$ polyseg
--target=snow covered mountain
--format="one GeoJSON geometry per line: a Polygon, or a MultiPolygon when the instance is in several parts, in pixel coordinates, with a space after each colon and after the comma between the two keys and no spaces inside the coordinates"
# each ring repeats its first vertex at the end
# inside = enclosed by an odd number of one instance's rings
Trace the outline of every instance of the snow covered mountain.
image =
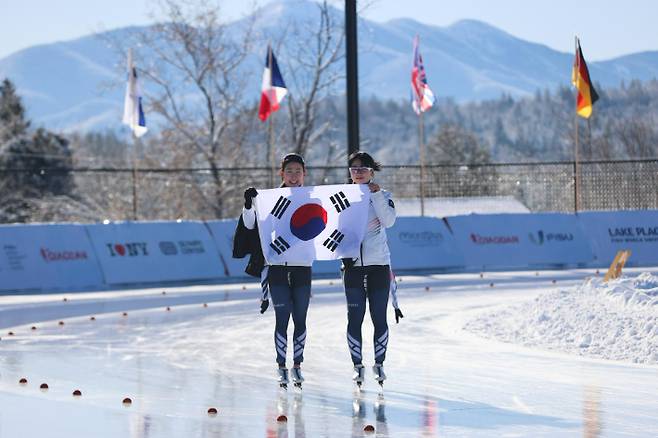
{"type": "MultiPolygon", "coordinates": [[[[384,24],[362,19],[359,23],[359,69],[361,98],[375,95],[381,98],[408,99],[412,38],[418,32],[430,86],[438,96],[464,101],[494,98],[506,93],[516,96],[530,95],[538,89],[553,89],[560,84],[569,85],[572,55],[553,50],[543,45],[524,41],[485,23],[472,20],[464,20],[447,27],[429,26],[410,19],[395,19],[384,24]]],[[[136,31],[136,26],[109,31],[101,35],[91,35],[74,40],[36,46],[14,53],[0,60],[0,78],[7,77],[15,82],[35,124],[66,131],[75,130],[87,131],[117,126],[121,113],[123,94],[121,61],[106,42],[108,37],[122,38],[136,31]]],[[[618,86],[622,80],[627,82],[633,79],[646,80],[658,77],[658,50],[629,55],[601,62],[590,62],[590,72],[595,81],[603,86],[618,86]]],[[[305,0],[276,0],[255,13],[260,36],[276,36],[288,20],[317,20],[317,7],[313,2],[305,0]]],[[[257,44],[245,67],[251,74],[253,85],[245,94],[245,98],[256,100],[259,93],[262,55],[265,49],[257,44]]],[[[238,36],[245,20],[231,23],[230,31],[238,36]]],[[[294,60],[280,60],[285,78],[286,68],[294,66],[294,60]]],[[[342,11],[331,9],[332,16],[342,24],[342,11]]]]}

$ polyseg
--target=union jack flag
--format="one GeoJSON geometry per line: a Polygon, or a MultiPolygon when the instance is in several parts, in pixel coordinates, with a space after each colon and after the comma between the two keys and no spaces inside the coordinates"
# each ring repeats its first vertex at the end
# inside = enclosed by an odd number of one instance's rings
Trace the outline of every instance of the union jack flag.
{"type": "Polygon", "coordinates": [[[415,36],[413,43],[413,63],[411,75],[412,102],[412,106],[417,115],[431,108],[436,100],[427,82],[423,61],[419,51],[419,37],[415,36]]]}

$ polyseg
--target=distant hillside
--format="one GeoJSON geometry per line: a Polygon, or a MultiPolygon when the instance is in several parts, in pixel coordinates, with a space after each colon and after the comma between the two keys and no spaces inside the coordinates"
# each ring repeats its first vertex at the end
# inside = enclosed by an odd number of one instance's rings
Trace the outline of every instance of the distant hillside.
{"type": "MultiPolygon", "coordinates": [[[[381,99],[408,100],[411,41],[416,32],[421,36],[421,47],[430,84],[438,96],[451,98],[458,102],[475,101],[496,98],[504,94],[516,97],[532,96],[537,89],[554,89],[560,84],[569,84],[572,55],[519,39],[485,23],[466,19],[447,27],[429,26],[410,19],[398,19],[382,24],[366,20],[359,21],[359,50],[360,98],[377,96],[381,99]]],[[[117,127],[122,107],[123,87],[122,63],[105,41],[108,37],[120,39],[127,38],[140,28],[130,27],[110,31],[100,36],[92,35],[75,40],[31,47],[0,59],[0,78],[7,77],[16,83],[31,117],[36,124],[63,131],[90,131],[117,127]]],[[[591,77],[604,87],[617,87],[623,81],[629,82],[633,79],[645,81],[658,77],[658,50],[625,56],[606,61],[590,63],[591,77]]],[[[290,20],[315,19],[318,10],[313,2],[305,0],[278,0],[256,12],[258,38],[276,37],[290,20]]],[[[245,64],[245,74],[250,75],[253,86],[245,91],[244,98],[256,101],[259,92],[262,56],[265,48],[256,43],[253,53],[245,64]]],[[[231,37],[239,39],[245,20],[230,24],[231,37]]],[[[295,59],[280,59],[284,77],[287,70],[295,67],[295,59]]],[[[342,11],[331,9],[337,21],[342,21],[342,11]]]]}

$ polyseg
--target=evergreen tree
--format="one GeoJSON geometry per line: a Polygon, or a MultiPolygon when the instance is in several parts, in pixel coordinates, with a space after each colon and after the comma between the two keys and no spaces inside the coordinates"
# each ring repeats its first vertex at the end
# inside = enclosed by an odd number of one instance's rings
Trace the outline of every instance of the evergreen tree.
{"type": "Polygon", "coordinates": [[[25,118],[25,110],[21,102],[20,98],[16,93],[15,85],[8,79],[4,79],[0,87],[0,144],[26,133],[30,123],[25,118]]]}
{"type": "MultiPolygon", "coordinates": [[[[25,118],[25,111],[13,85],[9,80],[5,80],[0,87],[0,197],[3,201],[0,207],[0,222],[22,222],[43,220],[41,212],[52,197],[68,196],[74,191],[74,181],[71,173],[72,157],[68,141],[64,138],[40,128],[30,135],[28,128],[30,124],[25,118]]],[[[52,211],[52,205],[47,207],[52,211]]]]}

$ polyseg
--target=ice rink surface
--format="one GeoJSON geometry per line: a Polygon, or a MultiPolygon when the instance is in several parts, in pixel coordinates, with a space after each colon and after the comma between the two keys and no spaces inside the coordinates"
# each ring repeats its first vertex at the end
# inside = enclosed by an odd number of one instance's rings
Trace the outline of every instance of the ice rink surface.
{"type": "MultiPolygon", "coordinates": [[[[476,274],[405,276],[400,284],[400,303],[406,317],[397,326],[389,312],[390,339],[385,367],[388,377],[383,394],[372,379],[372,330],[368,315],[364,324],[364,355],[368,379],[361,393],[355,392],[351,379],[351,364],[345,339],[346,307],[338,280],[317,282],[308,315],[304,371],[306,380],[303,390],[280,390],[276,384],[273,340],[274,316],[272,309],[260,316],[256,299],[210,302],[207,308],[200,303],[131,311],[125,316],[118,312],[66,319],[64,325],[49,321],[4,329],[0,343],[0,437],[367,437],[575,437],[658,436],[658,367],[602,360],[540,350],[483,339],[463,330],[463,324],[480,312],[531,299],[547,291],[577,285],[593,271],[493,273],[481,278],[476,274]],[[206,413],[211,406],[220,412],[214,417],[206,413]],[[363,432],[366,425],[374,425],[375,433],[363,432]],[[279,415],[287,415],[288,422],[276,422],[279,415]],[[71,397],[74,389],[80,389],[82,397],[71,397]],[[121,403],[125,397],[133,399],[129,407],[121,403]],[[39,389],[41,382],[49,385],[47,392],[39,389]]],[[[240,285],[226,285],[237,291],[240,285]]]]}

